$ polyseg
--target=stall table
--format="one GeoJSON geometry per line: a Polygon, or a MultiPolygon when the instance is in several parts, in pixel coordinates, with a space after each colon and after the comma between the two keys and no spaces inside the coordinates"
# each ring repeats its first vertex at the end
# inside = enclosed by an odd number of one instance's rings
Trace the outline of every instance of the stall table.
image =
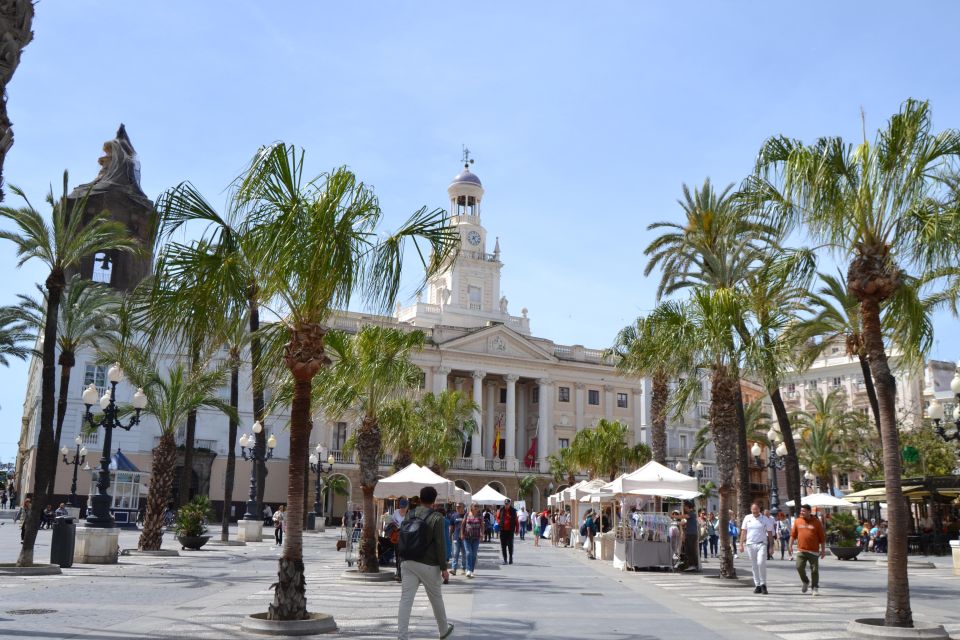
{"type": "Polygon", "coordinates": [[[672,567],[672,554],[669,542],[662,542],[639,540],[629,538],[625,540],[617,539],[615,544],[613,562],[615,567],[619,569],[632,568],[663,567],[672,567]]]}

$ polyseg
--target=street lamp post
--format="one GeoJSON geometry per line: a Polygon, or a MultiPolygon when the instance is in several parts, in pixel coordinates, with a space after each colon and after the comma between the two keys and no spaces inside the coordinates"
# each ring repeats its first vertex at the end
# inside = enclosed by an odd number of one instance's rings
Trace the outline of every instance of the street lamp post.
{"type": "Polygon", "coordinates": [[[774,447],[780,439],[780,435],[776,430],[771,428],[767,434],[768,439],[771,443],[769,459],[765,464],[760,460],[761,448],[758,443],[754,443],[751,452],[755,459],[755,463],[759,466],[766,467],[770,470],[771,483],[770,488],[770,512],[775,518],[779,511],[779,503],[777,477],[776,472],[784,467],[787,450],[785,443],[779,441],[779,445],[774,447]]]}
{"type": "Polygon", "coordinates": [[[808,496],[808,489],[814,488],[816,484],[816,478],[809,470],[805,470],[805,472],[802,478],[800,483],[803,488],[804,492],[804,497],[808,496]]]}
{"type": "Polygon", "coordinates": [[[91,408],[97,401],[98,391],[92,383],[83,391],[82,400],[86,407],[84,418],[93,429],[104,427],[104,442],[97,485],[97,494],[90,497],[91,515],[87,515],[87,526],[113,529],[115,522],[110,512],[112,499],[108,492],[110,485],[110,457],[113,429],[120,428],[128,431],[134,426],[138,424],[142,410],[146,407],[147,399],[142,388],[138,388],[133,396],[131,404],[135,412],[126,425],[119,419],[116,401],[116,387],[123,378],[123,373],[118,364],[114,364],[106,373],[111,388],[98,400],[104,415],[98,420],[94,419],[91,408]]]}
{"type": "Polygon", "coordinates": [[[60,451],[62,455],[63,463],[74,466],[72,477],[72,481],[69,502],[71,507],[77,507],[77,488],[78,470],[80,465],[84,465],[87,452],[86,447],[82,447],[82,439],[79,434],[75,439],[76,451],[71,462],[67,457],[70,451],[67,446],[63,446],[60,451]]]}
{"type": "Polygon", "coordinates": [[[954,433],[948,434],[941,422],[944,418],[944,407],[938,400],[932,400],[927,411],[928,415],[934,422],[936,433],[946,442],[953,440],[960,441],[960,363],[958,361],[955,373],[950,385],[951,391],[955,396],[955,407],[953,413],[954,424],[956,429],[954,433]]]}
{"type": "Polygon", "coordinates": [[[272,433],[265,443],[266,451],[261,443],[257,441],[256,435],[262,432],[264,426],[257,420],[252,426],[253,436],[243,434],[240,439],[241,453],[242,457],[246,462],[251,460],[255,463],[251,467],[250,485],[248,499],[246,506],[246,512],[243,517],[244,520],[262,520],[262,515],[257,513],[257,476],[256,471],[258,462],[264,462],[273,457],[273,450],[276,445],[276,438],[272,433]],[[252,443],[253,447],[247,447],[252,443]]]}
{"type": "Polygon", "coordinates": [[[315,487],[315,497],[314,512],[321,525],[325,525],[323,513],[322,496],[323,481],[322,476],[328,474],[333,470],[335,459],[333,453],[326,457],[326,465],[323,461],[326,453],[326,448],[318,443],[315,450],[309,457],[310,469],[316,474],[315,487]]]}

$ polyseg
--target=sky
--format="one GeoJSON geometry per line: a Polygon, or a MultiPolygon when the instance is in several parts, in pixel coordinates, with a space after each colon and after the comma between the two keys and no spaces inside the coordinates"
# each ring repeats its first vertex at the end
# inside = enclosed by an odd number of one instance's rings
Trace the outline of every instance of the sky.
{"type": "MultiPolygon", "coordinates": [[[[955,37],[960,5],[949,2],[849,2],[536,2],[518,3],[382,2],[140,1],[46,0],[36,5],[35,40],[25,50],[7,96],[16,141],[3,166],[5,181],[22,188],[37,207],[67,169],[71,186],[93,179],[102,146],[123,122],[140,157],[143,189],[151,198],[188,179],[217,206],[225,202],[225,189],[261,145],[281,140],[304,147],[309,174],[347,165],[376,190],[389,229],[423,206],[447,207],[446,185],[459,170],[462,144],[470,147],[486,191],[481,216],[489,235],[499,237],[504,265],[502,287],[514,314],[528,307],[533,334],[562,343],[606,348],[620,328],[653,307],[657,276],[643,277],[650,222],[679,220],[682,185],[739,183],[750,171],[762,141],[779,133],[807,141],[825,135],[861,138],[861,107],[869,131],[876,131],[908,96],[931,100],[935,129],[960,126],[960,102],[955,37]]],[[[26,364],[14,363],[0,374],[0,462],[15,456],[26,380],[26,364]]],[[[8,304],[46,277],[38,263],[17,268],[12,244],[0,246],[0,304],[8,304]]],[[[960,332],[955,318],[939,315],[933,357],[949,360],[960,358],[960,332]]],[[[411,299],[419,274],[413,270],[406,277],[405,295],[411,299]]]]}

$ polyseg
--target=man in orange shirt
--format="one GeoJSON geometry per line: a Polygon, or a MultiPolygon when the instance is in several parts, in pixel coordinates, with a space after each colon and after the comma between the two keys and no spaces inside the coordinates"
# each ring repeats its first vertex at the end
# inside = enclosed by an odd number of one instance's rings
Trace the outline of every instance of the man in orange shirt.
{"type": "Polygon", "coordinates": [[[794,553],[794,543],[797,542],[796,564],[802,583],[802,592],[807,593],[808,586],[812,587],[812,596],[819,596],[819,559],[824,558],[826,550],[824,529],[818,518],[812,515],[812,511],[810,505],[801,505],[800,517],[796,519],[792,528],[790,542],[790,555],[794,553]],[[811,568],[809,581],[806,572],[806,566],[809,562],[811,568]]]}

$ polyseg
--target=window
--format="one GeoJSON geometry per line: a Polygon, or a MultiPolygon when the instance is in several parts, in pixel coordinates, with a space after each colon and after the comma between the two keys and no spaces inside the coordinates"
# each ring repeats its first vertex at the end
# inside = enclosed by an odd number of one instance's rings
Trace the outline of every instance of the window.
{"type": "Polygon", "coordinates": [[[335,451],[342,451],[347,437],[347,422],[337,422],[334,427],[332,436],[331,449],[335,451]]]}
{"type": "Polygon", "coordinates": [[[87,364],[85,368],[84,383],[84,387],[93,384],[101,391],[101,395],[107,384],[107,379],[106,374],[107,366],[87,364]]]}
{"type": "Polygon", "coordinates": [[[532,403],[536,404],[539,403],[539,387],[533,387],[532,392],[532,403]]]}
{"type": "Polygon", "coordinates": [[[795,392],[796,391],[796,387],[795,383],[789,383],[787,386],[787,391],[791,393],[795,392]]]}
{"type": "Polygon", "coordinates": [[[482,291],[480,287],[469,285],[468,290],[469,308],[473,310],[481,310],[481,301],[482,291]]]}
{"type": "Polygon", "coordinates": [[[507,402],[507,389],[505,388],[500,388],[499,391],[499,403],[504,404],[507,402]]]}
{"type": "Polygon", "coordinates": [[[564,449],[569,448],[570,444],[570,442],[569,438],[560,438],[559,441],[559,447],[561,450],[564,449]]]}
{"type": "Polygon", "coordinates": [[[600,405],[600,394],[599,390],[590,389],[592,390],[588,390],[588,405],[600,405]]]}
{"type": "Polygon", "coordinates": [[[681,453],[684,454],[687,452],[687,436],[682,434],[679,437],[679,448],[681,453]]]}
{"type": "Polygon", "coordinates": [[[840,387],[842,382],[842,378],[840,377],[833,377],[832,382],[832,386],[835,387],[840,387]]]}
{"type": "Polygon", "coordinates": [[[624,393],[617,393],[617,408],[628,408],[628,394],[624,393]]]}
{"type": "Polygon", "coordinates": [[[90,279],[95,282],[109,284],[111,283],[112,275],[113,261],[110,255],[103,252],[99,252],[94,255],[93,268],[90,279]]]}
{"type": "Polygon", "coordinates": [[[845,488],[849,486],[849,479],[848,474],[844,473],[843,474],[839,474],[838,479],[838,483],[841,488],[845,488]]]}
{"type": "Polygon", "coordinates": [[[570,402],[570,387],[562,387],[558,387],[559,397],[559,402],[570,402]]]}
{"type": "Polygon", "coordinates": [[[835,354],[839,352],[839,347],[835,346],[834,345],[831,349],[831,354],[835,354]]]}
{"type": "Polygon", "coordinates": [[[420,372],[420,377],[418,385],[418,389],[422,390],[426,388],[426,374],[425,370],[420,372]]]}

